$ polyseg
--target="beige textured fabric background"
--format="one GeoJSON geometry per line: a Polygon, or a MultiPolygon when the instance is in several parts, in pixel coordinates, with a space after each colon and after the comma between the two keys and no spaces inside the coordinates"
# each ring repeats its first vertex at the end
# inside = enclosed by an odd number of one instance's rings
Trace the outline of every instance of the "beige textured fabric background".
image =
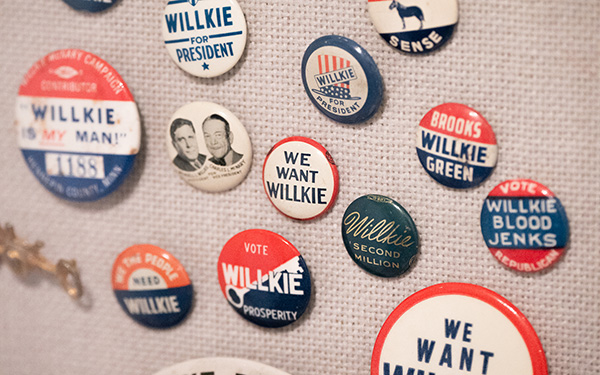
{"type": "Polygon", "coordinates": [[[160,23],[166,0],[124,0],[105,13],[91,15],[74,11],[60,0],[0,0],[0,176],[0,221],[13,223],[21,236],[47,242],[43,252],[49,259],[76,258],[88,294],[82,303],[73,302],[56,283],[39,273],[22,282],[6,265],[0,262],[0,374],[149,374],[181,361],[206,356],[235,356],[260,361],[296,375],[323,374],[368,374],[372,348],[379,329],[390,312],[407,296],[432,284],[454,281],[480,284],[508,298],[528,317],[543,343],[552,375],[600,374],[600,153],[600,50],[600,3],[595,0],[497,1],[460,0],[460,23],[450,43],[433,55],[417,57],[404,55],[387,46],[371,25],[365,0],[239,0],[248,20],[249,39],[243,59],[229,74],[213,79],[199,79],[183,73],[170,59],[162,42],[160,23]],[[68,203],[47,192],[28,170],[17,147],[14,120],[15,97],[22,77],[34,62],[53,50],[79,47],[102,57],[120,72],[137,101],[143,122],[143,145],[132,174],[116,193],[96,203],[68,203]],[[284,329],[263,329],[245,321],[230,308],[218,287],[216,261],[222,247],[232,235],[249,228],[265,228],[279,233],[292,242],[305,257],[315,284],[310,308],[301,321],[284,329]],[[495,185],[510,178],[532,178],[546,185],[560,197],[570,219],[571,243],[563,259],[551,271],[530,275],[515,273],[500,265],[485,247],[478,224],[482,200],[495,185]],[[194,100],[212,100],[232,110],[246,126],[254,147],[253,166],[245,182],[230,192],[213,194],[194,190],[177,177],[167,158],[164,135],[168,120],[179,106],[194,100]],[[377,62],[385,82],[385,103],[375,118],[359,127],[332,123],[313,107],[302,88],[300,66],[303,52],[311,41],[327,33],[350,37],[367,49],[377,62]],[[433,181],[419,164],[415,149],[415,133],[420,119],[432,106],[451,101],[467,104],[483,114],[495,130],[499,145],[499,163],[491,178],[478,188],[462,191],[447,189],[433,181]],[[185,265],[195,287],[195,305],[187,321],[171,330],[151,330],[136,324],[121,310],[110,287],[112,262],[121,251],[135,243],[151,243],[169,250],[185,265]],[[297,222],[282,216],[269,203],[261,185],[261,166],[271,145],[292,134],[310,137],[326,146],[339,166],[341,188],[337,203],[325,217],[308,222],[297,222]],[[396,199],[414,216],[422,242],[418,263],[406,276],[388,280],[366,274],[348,257],[340,236],[341,216],[350,202],[365,193],[380,193],[396,199]]]}

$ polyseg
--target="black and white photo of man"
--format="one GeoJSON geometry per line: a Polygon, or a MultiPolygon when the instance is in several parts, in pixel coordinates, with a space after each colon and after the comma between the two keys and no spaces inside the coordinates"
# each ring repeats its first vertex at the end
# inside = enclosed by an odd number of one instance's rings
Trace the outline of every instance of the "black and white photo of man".
{"type": "Polygon", "coordinates": [[[208,160],[217,165],[224,166],[234,165],[242,159],[243,155],[233,150],[231,146],[233,142],[233,133],[231,132],[229,123],[221,116],[217,114],[213,114],[206,119],[203,123],[203,130],[206,147],[213,156],[208,160]]]}
{"type": "Polygon", "coordinates": [[[178,118],[172,122],[170,129],[170,133],[173,147],[177,150],[177,155],[173,160],[174,165],[180,169],[186,171],[194,171],[200,169],[206,160],[206,155],[201,154],[199,153],[198,144],[195,131],[192,122],[186,119],[178,118]]]}

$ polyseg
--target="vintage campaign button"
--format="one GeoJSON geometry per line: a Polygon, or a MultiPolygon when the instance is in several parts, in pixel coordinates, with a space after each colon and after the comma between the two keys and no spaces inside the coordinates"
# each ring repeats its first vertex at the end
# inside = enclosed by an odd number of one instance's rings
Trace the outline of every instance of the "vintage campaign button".
{"type": "Polygon", "coordinates": [[[184,319],[192,307],[193,288],[185,270],[176,258],[168,252],[156,246],[145,244],[131,246],[120,254],[113,265],[112,276],[112,286],[118,301],[125,312],[137,322],[146,326],[158,328],[166,328],[177,324],[184,319]]]}
{"type": "Polygon", "coordinates": [[[407,53],[416,54],[422,54],[436,50],[449,40],[458,21],[458,0],[368,0],[368,8],[371,20],[376,30],[390,46],[407,53]]]}
{"type": "Polygon", "coordinates": [[[319,38],[310,44],[305,52],[302,62],[302,78],[305,90],[313,104],[324,114],[335,121],[351,124],[363,122],[372,117],[377,111],[382,101],[383,93],[383,83],[382,78],[375,62],[368,52],[355,42],[342,36],[328,35],[319,38]]]}
{"type": "Polygon", "coordinates": [[[167,149],[171,163],[181,178],[191,185],[204,191],[217,192],[229,190],[241,183],[249,172],[252,160],[252,146],[248,135],[244,126],[233,113],[221,106],[210,102],[194,102],[185,105],[177,110],[170,120],[167,128],[166,139],[167,149]]]}
{"type": "Polygon", "coordinates": [[[162,23],[164,42],[170,56],[179,68],[195,76],[202,77],[213,77],[221,75],[233,68],[242,56],[245,48],[247,36],[246,20],[241,8],[236,0],[169,0],[166,6],[162,23]]]}
{"type": "Polygon", "coordinates": [[[339,189],[339,176],[334,160],[326,149],[316,141],[303,137],[291,137],[278,142],[268,153],[263,166],[263,184],[268,197],[277,210],[289,217],[301,220],[308,220],[320,216],[333,206],[339,189]]]}
{"type": "Polygon", "coordinates": [[[344,244],[352,260],[362,268],[372,274],[383,277],[393,277],[403,274],[409,269],[416,259],[419,242],[417,229],[410,215],[400,204],[385,196],[371,194],[360,197],[350,204],[344,214],[342,224],[342,235],[344,244]]]}
{"type": "Polygon", "coordinates": [[[539,271],[549,267],[558,261],[563,254],[569,238],[569,225],[566,213],[559,199],[545,186],[535,181],[524,179],[517,179],[503,182],[494,188],[485,200],[481,212],[481,230],[487,246],[496,259],[510,268],[518,271],[529,272],[539,271]]]}
{"type": "Polygon", "coordinates": [[[470,188],[480,185],[493,171],[497,162],[498,149],[494,132],[484,117],[474,110],[462,104],[454,103],[446,103],[432,109],[422,118],[417,135],[417,152],[420,162],[431,177],[438,182],[446,186],[454,188],[470,188]]]}
{"type": "Polygon", "coordinates": [[[204,358],[191,360],[174,365],[164,369],[153,375],[181,375],[185,374],[206,375],[289,375],[289,374],[275,368],[256,362],[244,359],[236,358],[224,358],[219,357],[215,358],[204,358]]]}
{"type": "Polygon", "coordinates": [[[76,10],[80,10],[92,12],[99,12],[107,9],[113,6],[118,0],[62,0],[67,4],[76,10]]]}
{"type": "Polygon", "coordinates": [[[303,258],[295,247],[283,237],[267,230],[257,229],[251,229],[237,234],[226,243],[218,259],[218,276],[221,289],[229,304],[244,318],[258,325],[265,327],[281,327],[292,323],[299,319],[309,304],[311,292],[311,284],[309,271],[303,258]]]}
{"type": "Polygon", "coordinates": [[[477,285],[457,283],[448,283],[431,286],[416,293],[402,302],[389,316],[383,326],[376,340],[371,361],[371,375],[426,374],[466,374],[499,375],[514,374],[547,375],[547,363],[541,343],[529,321],[513,304],[495,292],[477,285]]]}
{"type": "Polygon", "coordinates": [[[141,128],[138,110],[131,94],[121,77],[108,63],[91,53],[75,49],[68,49],[52,52],[34,64],[26,75],[20,87],[16,107],[16,118],[18,142],[26,162],[35,176],[46,188],[59,197],[75,201],[94,201],[107,195],[120,186],[131,169],[140,147],[141,128]]]}

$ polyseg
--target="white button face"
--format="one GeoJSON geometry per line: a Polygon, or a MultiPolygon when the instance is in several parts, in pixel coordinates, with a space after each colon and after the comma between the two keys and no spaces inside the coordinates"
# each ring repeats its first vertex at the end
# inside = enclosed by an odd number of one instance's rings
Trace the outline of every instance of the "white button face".
{"type": "Polygon", "coordinates": [[[307,220],[315,218],[326,212],[334,203],[337,196],[339,185],[339,180],[337,168],[332,158],[323,146],[311,139],[302,137],[291,137],[281,141],[274,146],[266,157],[263,169],[263,182],[265,190],[270,201],[283,214],[294,219],[307,220]]]}
{"type": "Polygon", "coordinates": [[[220,105],[208,102],[194,102],[186,105],[177,110],[170,120],[167,128],[166,141],[167,149],[171,163],[181,178],[191,185],[199,189],[210,192],[217,192],[229,190],[241,183],[249,172],[252,160],[252,146],[245,128],[235,115],[220,105]]]}
{"type": "Polygon", "coordinates": [[[242,56],[246,45],[247,33],[246,20],[241,8],[236,0],[172,0],[167,3],[162,21],[163,38],[169,54],[176,64],[183,70],[195,76],[208,78],[221,75],[233,68],[242,56]]]}
{"type": "Polygon", "coordinates": [[[189,374],[232,375],[289,375],[288,373],[260,363],[248,360],[236,358],[201,358],[180,363],[164,369],[153,375],[178,375],[189,374]]]}

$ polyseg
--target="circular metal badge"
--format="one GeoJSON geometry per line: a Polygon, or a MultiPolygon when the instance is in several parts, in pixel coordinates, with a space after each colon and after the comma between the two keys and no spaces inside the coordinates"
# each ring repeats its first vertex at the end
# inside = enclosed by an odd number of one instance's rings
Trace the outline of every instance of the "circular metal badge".
{"type": "Polygon", "coordinates": [[[52,52],[34,64],[26,75],[20,87],[16,107],[16,118],[18,142],[28,166],[39,181],[50,191],[61,198],[76,201],[95,201],[111,193],[120,185],[131,170],[140,147],[141,128],[138,110],[131,94],[121,77],[108,63],[91,53],[75,49],[68,49],[52,52]]]}
{"type": "Polygon", "coordinates": [[[382,101],[383,93],[383,83],[382,78],[375,62],[365,49],[355,42],[343,36],[329,35],[319,38],[311,43],[305,52],[302,62],[302,78],[305,90],[313,104],[326,116],[338,122],[352,124],[363,122],[371,118],[377,111],[382,101]]]}
{"type": "Polygon", "coordinates": [[[339,189],[339,177],[336,165],[328,151],[316,141],[303,137],[291,137],[278,142],[268,153],[263,166],[263,184],[268,197],[277,210],[289,217],[301,220],[310,220],[323,214],[333,206],[339,189]]]}
{"type": "Polygon", "coordinates": [[[67,4],[76,10],[79,10],[91,12],[100,12],[105,10],[113,6],[119,0],[62,0],[67,4]]]}
{"type": "Polygon", "coordinates": [[[290,374],[277,369],[260,363],[244,359],[234,358],[202,358],[188,361],[177,364],[162,370],[153,375],[181,375],[185,374],[206,375],[288,375],[290,374]]]}
{"type": "Polygon", "coordinates": [[[491,127],[482,115],[465,105],[456,103],[446,103],[432,109],[422,118],[417,135],[417,152],[420,162],[431,177],[438,182],[448,187],[461,189],[476,187],[491,175],[497,163],[498,151],[495,135],[491,127]]]}
{"type": "Polygon", "coordinates": [[[310,274],[303,258],[295,247],[288,241],[278,234],[263,229],[252,229],[237,234],[226,243],[218,259],[218,277],[222,292],[229,303],[241,316],[255,324],[265,327],[281,327],[292,323],[299,319],[306,309],[310,301],[311,289],[310,274]]]}
{"type": "Polygon", "coordinates": [[[357,199],[349,205],[344,214],[342,224],[342,235],[345,247],[353,261],[369,273],[383,277],[394,277],[405,273],[415,261],[418,251],[419,241],[417,229],[410,215],[399,203],[385,196],[370,194],[357,199]]]}
{"type": "Polygon", "coordinates": [[[450,38],[458,21],[458,0],[368,0],[368,8],[371,20],[376,30],[389,45],[403,52],[413,54],[421,54],[433,51],[445,44],[450,38]]]}
{"type": "Polygon", "coordinates": [[[569,225],[567,215],[559,199],[545,186],[535,181],[523,179],[505,181],[494,188],[485,200],[481,212],[481,230],[487,246],[496,259],[511,269],[526,272],[533,272],[545,269],[556,263],[563,254],[569,238],[569,225]]]}
{"type": "Polygon", "coordinates": [[[162,21],[162,26],[164,42],[170,56],[179,68],[195,76],[202,77],[213,77],[221,75],[233,68],[242,56],[246,45],[247,31],[246,20],[241,8],[236,0],[170,0],[167,4],[162,21]]]}
{"type": "Polygon", "coordinates": [[[125,312],[137,322],[146,326],[157,328],[166,328],[177,324],[184,319],[191,309],[193,297],[193,288],[185,270],[176,258],[168,252],[156,246],[145,244],[130,247],[121,253],[114,263],[112,273],[112,284],[117,300],[125,312]]]}
{"type": "Polygon", "coordinates": [[[166,135],[167,152],[173,166],[181,178],[191,185],[199,189],[210,192],[219,192],[232,189],[243,181],[250,170],[252,159],[252,146],[248,135],[244,126],[233,113],[221,106],[210,102],[192,102],[178,109],[170,120],[166,135]]]}
{"type": "Polygon", "coordinates": [[[466,373],[492,375],[548,375],[547,364],[541,343],[533,328],[524,315],[510,302],[493,291],[476,285],[455,283],[448,283],[431,286],[412,295],[402,302],[389,316],[383,326],[376,340],[371,361],[371,375],[414,374],[462,374],[466,373]]]}

